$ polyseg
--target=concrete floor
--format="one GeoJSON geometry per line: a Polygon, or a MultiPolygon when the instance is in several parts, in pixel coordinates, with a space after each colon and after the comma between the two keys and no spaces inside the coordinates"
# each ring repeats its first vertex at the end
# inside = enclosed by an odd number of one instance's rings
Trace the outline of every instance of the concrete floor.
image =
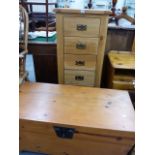
{"type": "MultiPolygon", "coordinates": [[[[28,152],[20,152],[20,154],[18,155],[48,155],[46,154],[38,153],[28,152]]],[[[135,152],[134,152],[130,155],[135,155],[135,152]]]]}
{"type": "MultiPolygon", "coordinates": [[[[46,154],[38,153],[28,152],[20,152],[20,154],[18,155],[48,155],[46,154]]],[[[134,152],[130,155],[135,155],[135,152],[134,152]]]]}
{"type": "Polygon", "coordinates": [[[27,152],[20,152],[19,155],[48,155],[46,154],[39,153],[27,152]]]}
{"type": "Polygon", "coordinates": [[[26,71],[28,71],[28,80],[32,82],[35,82],[36,81],[35,74],[34,64],[33,57],[31,54],[27,54],[26,59],[26,71]]]}

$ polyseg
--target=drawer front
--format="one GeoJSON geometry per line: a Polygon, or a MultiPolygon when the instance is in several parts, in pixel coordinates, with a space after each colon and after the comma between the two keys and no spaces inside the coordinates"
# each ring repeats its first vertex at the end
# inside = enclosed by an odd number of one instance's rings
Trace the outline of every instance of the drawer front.
{"type": "Polygon", "coordinates": [[[64,63],[65,69],[70,69],[75,70],[73,69],[80,70],[92,70],[94,71],[96,67],[96,56],[94,55],[79,55],[65,54],[64,59],[64,63]]]}
{"type": "Polygon", "coordinates": [[[97,38],[89,38],[85,39],[87,38],[73,37],[65,37],[64,40],[64,53],[68,53],[81,54],[97,54],[98,43],[99,39],[97,38]]]}
{"type": "Polygon", "coordinates": [[[91,71],[79,71],[65,70],[64,73],[65,74],[64,77],[65,77],[64,79],[64,83],[67,84],[79,85],[88,86],[94,86],[95,82],[95,72],[91,71]]]}
{"type": "Polygon", "coordinates": [[[100,20],[100,18],[96,18],[80,17],[64,17],[64,36],[78,36],[83,37],[81,36],[92,37],[99,37],[100,20]]]}
{"type": "Polygon", "coordinates": [[[131,82],[127,81],[113,81],[113,89],[117,89],[126,90],[134,90],[134,85],[132,81],[131,82]]]}

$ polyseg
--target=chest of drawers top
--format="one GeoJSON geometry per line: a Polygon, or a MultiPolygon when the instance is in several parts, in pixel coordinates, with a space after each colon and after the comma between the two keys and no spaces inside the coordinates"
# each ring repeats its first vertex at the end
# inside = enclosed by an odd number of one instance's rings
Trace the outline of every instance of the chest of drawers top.
{"type": "Polygon", "coordinates": [[[112,12],[108,10],[104,10],[90,9],[78,9],[64,8],[55,8],[53,11],[57,13],[69,14],[67,13],[72,14],[79,14],[94,15],[110,15],[112,12]]]}

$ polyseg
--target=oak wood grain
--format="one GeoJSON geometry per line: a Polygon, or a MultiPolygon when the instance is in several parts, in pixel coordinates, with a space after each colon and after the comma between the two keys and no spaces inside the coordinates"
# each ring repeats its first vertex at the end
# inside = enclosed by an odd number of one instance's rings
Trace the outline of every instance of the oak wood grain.
{"type": "Polygon", "coordinates": [[[95,71],[96,67],[96,56],[94,55],[79,55],[69,54],[65,54],[64,57],[64,68],[66,69],[70,69],[75,70],[73,69],[79,70],[94,71],[95,71]]]}
{"type": "MultiPolygon", "coordinates": [[[[96,74],[96,86],[99,87],[100,87],[101,81],[101,77],[103,64],[104,58],[105,47],[107,34],[108,17],[109,16],[103,16],[102,18],[101,16],[101,20],[100,31],[99,29],[100,33],[99,43],[98,50],[97,60],[97,64],[96,69],[97,67],[96,74]]],[[[103,74],[102,76],[104,76],[103,74]]]]}
{"type": "Polygon", "coordinates": [[[109,11],[104,10],[106,11],[101,10],[91,9],[82,9],[84,10],[77,9],[63,8],[57,8],[53,10],[54,12],[59,13],[64,13],[79,14],[84,14],[89,15],[90,13],[90,15],[92,14],[95,15],[93,14],[98,15],[109,15],[113,12],[109,11]]]}
{"type": "Polygon", "coordinates": [[[93,18],[85,17],[85,18],[77,16],[77,17],[66,17],[68,16],[64,17],[64,36],[71,36],[76,37],[74,36],[83,37],[99,37],[99,32],[100,22],[100,18],[96,17],[97,18],[93,18]],[[84,25],[86,26],[86,30],[82,31],[77,29],[78,24],[79,25],[84,25]],[[76,20],[74,19],[76,18],[76,20]]]}
{"type": "Polygon", "coordinates": [[[64,49],[63,44],[63,35],[62,37],[63,31],[63,16],[60,14],[56,16],[56,22],[60,24],[56,24],[57,36],[57,57],[58,73],[58,80],[60,84],[64,83],[64,81],[63,74],[64,76],[63,68],[64,66],[62,62],[63,62],[63,49],[64,51],[63,47],[64,49]]]}
{"type": "Polygon", "coordinates": [[[99,39],[97,38],[90,38],[74,37],[65,37],[64,40],[64,52],[66,53],[81,54],[81,55],[86,54],[92,54],[96,55],[97,54],[98,44],[99,39]],[[77,46],[77,44],[81,44],[85,45],[85,48],[81,49],[79,49],[75,46],[77,46]]]}
{"type": "MultiPolygon", "coordinates": [[[[55,9],[56,15],[62,15],[63,17],[63,22],[59,23],[59,21],[57,21],[57,25],[64,25],[64,27],[58,27],[57,26],[59,33],[61,40],[62,38],[64,39],[60,42],[62,47],[64,50],[59,51],[60,55],[60,59],[58,61],[62,63],[65,63],[65,68],[61,68],[63,67],[63,65],[59,65],[58,70],[58,72],[60,68],[60,73],[62,73],[62,70],[66,69],[66,64],[71,64],[69,60],[64,62],[64,58],[62,58],[62,55],[67,53],[72,54],[76,54],[80,55],[80,51],[81,53],[81,58],[84,54],[96,55],[96,60],[95,58],[93,63],[92,63],[92,59],[88,59],[91,61],[88,64],[95,64],[95,67],[92,67],[91,68],[92,71],[95,68],[95,73],[93,79],[95,79],[95,84],[93,84],[93,86],[98,87],[100,87],[101,81],[102,68],[104,56],[107,32],[108,18],[108,13],[100,11],[96,13],[95,9],[93,11],[85,9],[82,11],[87,12],[87,11],[90,13],[80,13],[81,10],[63,9],[55,9]],[[79,51],[75,45],[78,43],[76,42],[80,42],[80,47],[84,47],[85,50],[81,49],[79,51]],[[60,28],[62,28],[60,32],[59,30],[60,28]]],[[[81,68],[81,72],[85,71],[84,70],[88,72],[90,69],[91,65],[87,65],[89,66],[81,68]]],[[[58,76],[64,76],[59,78],[63,79],[67,75],[62,74],[58,76]]],[[[67,69],[76,69],[77,71],[77,68],[69,68],[68,65],[67,65],[67,69]]],[[[88,77],[86,78],[92,78],[87,75],[88,77]]],[[[79,71],[80,67],[78,67],[79,71]]],[[[59,53],[58,56],[59,58],[59,53]]],[[[63,83],[62,81],[61,84],[63,83]]]]}
{"type": "Polygon", "coordinates": [[[81,85],[84,86],[92,86],[92,88],[95,84],[95,71],[91,71],[77,70],[66,70],[64,71],[65,73],[65,84],[81,85]]]}

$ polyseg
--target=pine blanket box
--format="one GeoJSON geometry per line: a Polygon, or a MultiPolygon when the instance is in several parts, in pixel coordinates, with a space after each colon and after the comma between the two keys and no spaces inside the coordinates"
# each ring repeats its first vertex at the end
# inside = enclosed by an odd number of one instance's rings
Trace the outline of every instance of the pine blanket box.
{"type": "Polygon", "coordinates": [[[25,82],[20,88],[20,94],[19,98],[20,106],[19,123],[20,137],[20,151],[28,151],[45,153],[51,155],[127,155],[127,152],[131,149],[134,144],[134,136],[135,132],[134,125],[134,110],[127,91],[86,87],[56,84],[35,83],[25,82]]]}

